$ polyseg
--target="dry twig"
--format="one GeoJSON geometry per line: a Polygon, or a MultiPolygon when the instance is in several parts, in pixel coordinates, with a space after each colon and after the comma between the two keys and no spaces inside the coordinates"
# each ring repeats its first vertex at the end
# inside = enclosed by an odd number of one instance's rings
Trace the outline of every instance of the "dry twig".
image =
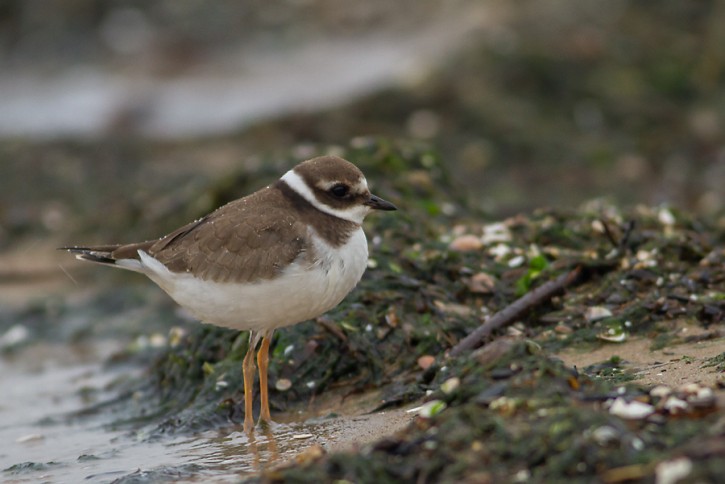
{"type": "Polygon", "coordinates": [[[448,357],[455,357],[478,346],[495,330],[512,323],[523,313],[549,299],[555,294],[571,284],[578,279],[582,272],[582,266],[578,266],[572,270],[532,290],[489,318],[486,322],[454,346],[449,353],[448,357]]]}

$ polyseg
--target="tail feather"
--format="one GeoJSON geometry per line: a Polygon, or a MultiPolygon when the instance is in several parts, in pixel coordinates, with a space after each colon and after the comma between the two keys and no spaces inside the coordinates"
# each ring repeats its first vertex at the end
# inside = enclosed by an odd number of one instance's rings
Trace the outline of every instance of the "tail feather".
{"type": "Polygon", "coordinates": [[[108,265],[116,265],[117,259],[113,257],[113,252],[121,246],[118,245],[110,245],[106,246],[84,247],[60,247],[59,250],[65,250],[75,255],[77,259],[108,265]]]}
{"type": "Polygon", "coordinates": [[[65,250],[75,255],[77,259],[138,272],[144,272],[144,268],[139,256],[139,251],[147,251],[156,241],[147,241],[138,243],[92,246],[80,246],[60,247],[59,250],[65,250]]]}

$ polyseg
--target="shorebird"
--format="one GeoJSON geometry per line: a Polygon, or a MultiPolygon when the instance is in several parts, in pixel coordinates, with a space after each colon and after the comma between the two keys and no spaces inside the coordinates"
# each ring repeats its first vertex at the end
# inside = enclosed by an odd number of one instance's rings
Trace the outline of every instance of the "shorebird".
{"type": "Polygon", "coordinates": [[[339,157],[323,156],[302,162],[290,170],[274,183],[243,198],[233,201],[161,238],[138,243],[62,248],[71,252],[79,259],[142,273],[158,285],[174,300],[202,322],[249,332],[249,348],[243,361],[245,408],[244,429],[249,432],[254,427],[252,394],[256,370],[254,355],[256,347],[261,343],[257,356],[260,376],[260,421],[271,422],[268,398],[267,370],[270,343],[275,330],[317,317],[339,304],[360,280],[367,266],[368,248],[362,225],[365,216],[374,210],[397,210],[394,205],[371,193],[363,173],[353,164],[339,157]]]}

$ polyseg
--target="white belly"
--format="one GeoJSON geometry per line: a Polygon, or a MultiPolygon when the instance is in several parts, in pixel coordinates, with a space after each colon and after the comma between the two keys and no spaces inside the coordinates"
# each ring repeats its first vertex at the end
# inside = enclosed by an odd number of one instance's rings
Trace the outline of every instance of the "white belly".
{"type": "Polygon", "coordinates": [[[355,232],[343,247],[332,248],[313,235],[319,258],[314,265],[295,262],[278,278],[257,283],[220,283],[201,280],[187,273],[173,273],[155,259],[144,252],[140,252],[143,272],[163,289],[179,304],[203,322],[240,330],[264,330],[287,326],[316,317],[336,306],[358,283],[366,268],[368,254],[367,241],[361,228],[355,232]]]}

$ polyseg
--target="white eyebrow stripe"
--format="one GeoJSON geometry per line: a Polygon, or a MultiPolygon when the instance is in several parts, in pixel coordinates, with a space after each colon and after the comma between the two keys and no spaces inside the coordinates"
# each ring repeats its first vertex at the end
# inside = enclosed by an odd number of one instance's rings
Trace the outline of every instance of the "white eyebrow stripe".
{"type": "MultiPolygon", "coordinates": [[[[366,180],[364,176],[359,178],[357,182],[351,186],[353,193],[364,193],[369,191],[368,185],[366,180]]],[[[343,182],[336,180],[320,182],[316,185],[320,188],[324,190],[328,190],[334,186],[343,182]]]]}
{"type": "Polygon", "coordinates": [[[363,176],[354,187],[358,193],[363,193],[369,191],[369,187],[366,178],[363,176]]]}
{"type": "Polygon", "coordinates": [[[343,210],[327,205],[319,201],[302,177],[292,169],[285,174],[281,178],[288,186],[316,208],[321,211],[339,218],[353,222],[361,225],[365,217],[371,209],[365,205],[359,204],[343,210]]]}

